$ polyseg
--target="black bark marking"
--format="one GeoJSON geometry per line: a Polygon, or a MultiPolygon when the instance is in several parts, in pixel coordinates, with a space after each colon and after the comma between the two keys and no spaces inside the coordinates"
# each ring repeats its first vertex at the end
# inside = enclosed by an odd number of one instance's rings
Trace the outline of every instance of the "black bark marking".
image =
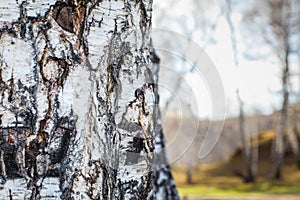
{"type": "Polygon", "coordinates": [[[27,28],[25,23],[21,23],[20,26],[21,30],[20,31],[20,37],[23,39],[25,39],[26,35],[26,30],[27,28]]]}
{"type": "Polygon", "coordinates": [[[9,91],[8,102],[12,103],[11,102],[13,101],[14,89],[14,75],[12,71],[11,75],[11,79],[9,81],[9,88],[10,90],[9,91]]]}
{"type": "Polygon", "coordinates": [[[145,143],[146,144],[148,145],[144,145],[145,149],[144,147],[146,153],[154,152],[155,147],[154,140],[153,138],[146,138],[145,143]],[[146,148],[147,146],[148,148],[149,149],[146,148]]]}
{"type": "Polygon", "coordinates": [[[150,113],[146,111],[146,109],[147,105],[145,101],[145,93],[147,89],[149,89],[153,90],[153,85],[151,84],[146,84],[141,88],[139,88],[135,90],[135,97],[136,99],[130,102],[129,105],[130,106],[132,107],[133,104],[139,101],[140,103],[141,101],[141,106],[143,114],[146,116],[150,115],[148,114],[150,113]]]}
{"type": "Polygon", "coordinates": [[[76,20],[78,17],[77,13],[76,12],[76,8],[74,5],[66,3],[67,2],[58,1],[53,8],[53,17],[60,27],[66,31],[70,32],[71,33],[75,33],[74,29],[76,21],[76,20]]]}
{"type": "MultiPolygon", "coordinates": [[[[148,174],[143,177],[141,177],[142,181],[138,186],[137,189],[137,199],[147,199],[149,194],[152,189],[153,186],[154,176],[153,172],[150,171],[148,174]]],[[[153,198],[152,196],[151,200],[153,198]]]]}
{"type": "Polygon", "coordinates": [[[143,149],[144,147],[144,138],[134,137],[133,140],[133,144],[134,152],[140,153],[143,149]]]}
{"type": "Polygon", "coordinates": [[[109,174],[108,172],[105,165],[103,164],[100,165],[100,166],[102,170],[103,175],[103,179],[102,188],[103,199],[108,199],[108,190],[109,192],[108,185],[109,174]]]}
{"type": "Polygon", "coordinates": [[[59,169],[52,167],[57,163],[61,163],[66,154],[69,144],[72,133],[75,127],[75,121],[67,117],[58,120],[57,129],[53,132],[57,135],[52,136],[53,141],[48,142],[49,140],[49,134],[45,132],[40,132],[37,137],[30,142],[26,144],[26,138],[32,135],[29,128],[23,127],[13,127],[1,128],[0,135],[0,141],[1,153],[4,160],[0,160],[1,166],[1,175],[4,179],[8,178],[8,179],[20,177],[24,177],[26,173],[32,180],[30,184],[34,187],[35,183],[40,176],[37,172],[37,159],[38,155],[46,155],[48,154],[50,158],[49,169],[43,176],[51,176],[58,177],[60,173],[59,169]],[[42,149],[49,149],[49,145],[56,142],[55,149],[47,152],[42,149]],[[22,156],[24,160],[20,160],[21,149],[25,149],[25,155],[22,156]],[[25,169],[21,166],[25,165],[25,169]],[[2,171],[3,168],[6,171],[2,171]]]}
{"type": "MultiPolygon", "coordinates": [[[[158,55],[156,53],[154,48],[150,48],[150,61],[154,64],[159,64],[160,63],[160,59],[158,55]]],[[[152,41],[151,39],[151,43],[152,45],[152,41]]]]}
{"type": "Polygon", "coordinates": [[[14,144],[6,143],[7,144],[3,144],[2,146],[4,154],[3,158],[5,166],[6,172],[6,177],[9,178],[15,178],[20,177],[18,173],[19,170],[18,165],[16,161],[16,148],[14,144]]]}
{"type": "Polygon", "coordinates": [[[36,159],[38,152],[39,147],[38,144],[38,139],[34,139],[34,140],[30,142],[30,143],[26,145],[25,154],[26,171],[28,176],[31,178],[35,178],[33,177],[37,176],[36,171],[36,159]]]}
{"type": "MultiPolygon", "coordinates": [[[[58,1],[54,6],[52,11],[52,16],[54,19],[62,29],[71,33],[77,34],[78,40],[80,45],[83,45],[83,49],[87,49],[87,44],[85,44],[85,42],[82,38],[83,33],[84,33],[86,14],[86,5],[88,1],[80,1],[78,5],[75,5],[73,1],[64,2],[60,1],[58,1]]],[[[85,51],[85,54],[88,55],[88,51],[85,51]]]]}
{"type": "Polygon", "coordinates": [[[6,180],[6,178],[13,178],[24,177],[25,175],[25,170],[22,165],[24,162],[22,159],[22,151],[20,150],[24,149],[26,137],[23,128],[18,128],[16,124],[16,127],[10,128],[1,128],[0,134],[1,160],[0,159],[1,167],[1,175],[4,180],[6,180]]]}
{"type": "Polygon", "coordinates": [[[13,200],[12,193],[11,189],[9,189],[9,196],[10,200],[13,200]]]}

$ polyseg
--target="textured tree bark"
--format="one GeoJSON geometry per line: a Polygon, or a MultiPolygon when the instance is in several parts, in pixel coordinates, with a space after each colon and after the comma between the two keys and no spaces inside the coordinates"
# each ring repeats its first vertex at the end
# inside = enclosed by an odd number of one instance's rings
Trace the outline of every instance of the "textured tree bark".
{"type": "Polygon", "coordinates": [[[155,85],[157,85],[154,90],[156,99],[156,103],[157,103],[155,108],[156,118],[157,119],[155,129],[155,163],[154,167],[155,171],[154,190],[154,194],[156,195],[156,199],[163,200],[175,200],[179,199],[179,197],[175,183],[173,179],[172,173],[166,156],[165,145],[165,139],[164,137],[161,116],[159,106],[158,83],[159,75],[158,77],[159,71],[159,63],[160,59],[156,54],[154,49],[152,45],[151,46],[150,52],[151,58],[151,68],[155,85]]]}
{"type": "MultiPolygon", "coordinates": [[[[0,68],[1,95],[0,120],[1,127],[0,138],[1,144],[0,159],[1,183],[0,196],[6,199],[172,199],[178,199],[176,189],[168,165],[155,164],[154,147],[164,146],[160,123],[156,120],[159,115],[157,90],[150,67],[150,41],[152,0],[125,1],[93,0],[88,1],[78,0],[58,1],[54,0],[34,1],[8,1],[0,0],[0,68]],[[160,172],[152,171],[159,168],[160,172]]],[[[161,159],[162,163],[166,163],[164,150],[156,150],[158,157],[156,161],[161,159]]]]}

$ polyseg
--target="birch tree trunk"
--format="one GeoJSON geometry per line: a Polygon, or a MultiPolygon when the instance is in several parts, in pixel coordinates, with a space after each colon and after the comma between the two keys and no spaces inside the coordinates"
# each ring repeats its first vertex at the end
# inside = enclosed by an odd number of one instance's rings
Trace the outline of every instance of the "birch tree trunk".
{"type": "Polygon", "coordinates": [[[288,86],[289,84],[289,45],[285,42],[286,46],[285,51],[284,67],[282,75],[282,90],[283,100],[282,107],[280,112],[279,129],[276,136],[275,143],[275,164],[274,175],[275,179],[281,179],[282,175],[282,169],[286,147],[286,139],[285,132],[287,131],[288,125],[288,120],[289,122],[288,116],[289,94],[288,86]]]}
{"type": "Polygon", "coordinates": [[[154,190],[157,199],[162,200],[178,200],[179,196],[177,190],[168,161],[166,156],[165,145],[165,140],[164,136],[163,131],[161,116],[159,105],[158,85],[159,73],[159,65],[160,59],[156,54],[154,49],[151,44],[150,54],[151,62],[151,69],[153,74],[153,78],[156,86],[154,89],[156,100],[156,104],[155,111],[157,122],[156,120],[155,132],[156,136],[155,137],[155,163],[154,167],[155,171],[154,190]]]}
{"type": "MultiPolygon", "coordinates": [[[[234,170],[235,174],[236,174],[242,178],[245,182],[255,182],[256,177],[255,170],[256,166],[255,165],[255,147],[251,147],[249,143],[250,141],[249,135],[246,129],[246,122],[244,114],[244,103],[240,95],[239,91],[240,93],[239,84],[237,87],[237,96],[239,107],[239,129],[241,136],[241,141],[243,146],[243,150],[245,163],[245,169],[246,173],[245,175],[241,172],[234,170]]],[[[237,46],[236,32],[233,21],[232,20],[232,12],[233,2],[230,0],[226,0],[225,15],[226,20],[230,31],[231,40],[231,44],[233,53],[233,59],[236,70],[238,70],[239,66],[238,45],[237,46]]]]}
{"type": "MultiPolygon", "coordinates": [[[[5,1],[0,0],[0,25],[1,31],[0,44],[0,69],[1,97],[0,118],[1,128],[0,137],[1,145],[0,160],[1,182],[0,196],[6,199],[144,199],[163,198],[155,193],[159,191],[160,184],[172,184],[172,190],[176,191],[173,181],[167,182],[163,174],[170,174],[169,167],[161,173],[154,173],[154,153],[158,114],[156,87],[150,67],[150,40],[152,0],[128,1],[124,0],[112,1],[107,0],[99,1],[68,0],[64,1],[48,0],[5,1]]],[[[169,192],[165,192],[166,199],[172,199],[169,192]]]]}
{"type": "Polygon", "coordinates": [[[241,135],[245,163],[246,174],[242,176],[245,182],[255,182],[255,176],[253,163],[252,158],[253,153],[253,148],[251,148],[250,143],[249,144],[250,140],[248,133],[246,129],[246,122],[244,114],[243,107],[244,105],[242,100],[239,95],[239,93],[237,90],[237,94],[239,102],[240,109],[239,112],[239,128],[241,135]]]}

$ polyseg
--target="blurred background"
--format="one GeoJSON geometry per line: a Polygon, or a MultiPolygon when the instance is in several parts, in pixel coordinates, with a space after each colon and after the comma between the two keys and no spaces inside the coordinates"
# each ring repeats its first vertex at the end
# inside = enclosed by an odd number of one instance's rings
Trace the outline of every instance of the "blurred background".
{"type": "Polygon", "coordinates": [[[164,132],[167,143],[166,148],[173,171],[173,175],[182,199],[300,199],[300,151],[299,147],[300,127],[300,0],[294,0],[177,0],[165,0],[163,1],[154,1],[153,12],[153,45],[160,60],[160,79],[159,83],[160,99],[164,132]]]}

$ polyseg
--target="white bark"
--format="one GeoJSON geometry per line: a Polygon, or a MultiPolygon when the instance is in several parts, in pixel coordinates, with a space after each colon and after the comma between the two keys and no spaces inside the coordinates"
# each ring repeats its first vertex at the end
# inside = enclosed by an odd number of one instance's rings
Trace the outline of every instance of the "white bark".
{"type": "Polygon", "coordinates": [[[157,121],[155,125],[155,163],[154,167],[155,173],[154,186],[154,190],[155,198],[161,200],[175,200],[179,199],[179,197],[169,164],[166,154],[165,139],[164,137],[161,116],[159,106],[158,83],[159,75],[158,77],[160,65],[159,64],[160,59],[156,54],[154,49],[151,45],[150,53],[151,63],[151,68],[154,82],[157,87],[154,87],[155,89],[156,104],[155,111],[157,121]]]}
{"type": "Polygon", "coordinates": [[[153,188],[155,174],[153,170],[156,119],[157,115],[155,88],[152,72],[149,67],[150,61],[151,0],[127,1],[123,0],[115,1],[82,1],[78,0],[60,1],[49,0],[39,1],[8,1],[0,0],[0,20],[1,36],[0,40],[1,88],[1,104],[0,108],[1,124],[1,165],[2,187],[0,195],[8,199],[149,199],[156,198],[153,188]]]}

